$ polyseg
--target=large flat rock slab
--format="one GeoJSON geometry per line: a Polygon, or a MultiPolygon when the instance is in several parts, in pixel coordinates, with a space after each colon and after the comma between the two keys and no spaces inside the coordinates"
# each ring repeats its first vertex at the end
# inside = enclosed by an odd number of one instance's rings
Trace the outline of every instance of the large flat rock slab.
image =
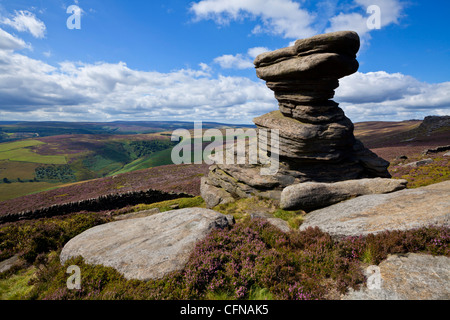
{"type": "Polygon", "coordinates": [[[379,272],[380,280],[378,286],[372,285],[376,282],[369,278],[369,286],[365,285],[358,291],[350,289],[349,293],[344,296],[343,300],[450,300],[450,258],[443,256],[436,256],[417,254],[408,254],[406,255],[393,255],[379,265],[379,272]]]}
{"type": "Polygon", "coordinates": [[[450,227],[450,180],[440,183],[421,188],[403,190],[387,194],[366,195],[339,203],[326,208],[314,211],[308,214],[299,230],[303,230],[309,227],[317,227],[336,238],[373,234],[389,230],[406,230],[434,225],[450,227]]]}
{"type": "Polygon", "coordinates": [[[65,245],[60,256],[61,263],[65,263],[68,259],[79,256],[83,257],[87,264],[100,265],[114,268],[128,279],[146,280],[159,279],[174,271],[182,270],[187,262],[196,242],[200,241],[215,229],[223,229],[233,223],[229,217],[215,211],[201,208],[189,208],[165,212],[148,217],[114,222],[92,228],[74,238],[65,245]]]}

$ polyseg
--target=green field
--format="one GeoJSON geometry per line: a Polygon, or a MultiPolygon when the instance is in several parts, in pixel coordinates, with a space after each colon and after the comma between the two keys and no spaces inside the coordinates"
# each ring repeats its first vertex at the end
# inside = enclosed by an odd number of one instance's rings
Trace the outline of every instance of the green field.
{"type": "Polygon", "coordinates": [[[10,143],[4,143],[0,144],[0,152],[3,152],[12,150],[25,148],[39,145],[46,144],[42,142],[35,140],[21,140],[23,141],[18,141],[10,143]]]}
{"type": "Polygon", "coordinates": [[[13,199],[21,196],[42,191],[53,188],[63,185],[63,183],[36,182],[25,182],[23,183],[10,183],[8,184],[4,183],[0,183],[0,201],[4,201],[9,199],[13,199]]]}
{"type": "Polygon", "coordinates": [[[46,144],[42,142],[35,140],[24,140],[10,143],[6,143],[0,144],[0,160],[6,160],[18,162],[23,162],[45,164],[66,164],[67,162],[66,157],[61,155],[54,155],[48,156],[40,155],[27,148],[31,147],[46,144]]]}
{"type": "Polygon", "coordinates": [[[167,150],[158,151],[151,155],[146,157],[140,158],[124,166],[120,170],[112,172],[107,176],[111,176],[124,173],[151,168],[154,167],[173,164],[171,159],[171,155],[172,149],[165,149],[167,150]]]}
{"type": "Polygon", "coordinates": [[[0,160],[7,160],[19,162],[24,162],[44,164],[68,164],[65,156],[58,155],[50,156],[46,156],[40,155],[30,150],[25,148],[20,149],[16,149],[0,152],[0,160]]]}

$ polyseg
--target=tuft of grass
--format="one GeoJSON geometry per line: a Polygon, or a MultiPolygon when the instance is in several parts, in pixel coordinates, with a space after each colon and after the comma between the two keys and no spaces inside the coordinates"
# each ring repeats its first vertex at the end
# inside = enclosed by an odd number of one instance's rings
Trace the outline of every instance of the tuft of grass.
{"type": "Polygon", "coordinates": [[[260,300],[258,301],[267,300],[274,300],[274,297],[272,293],[266,288],[252,287],[250,290],[249,296],[249,300],[260,300]]]}
{"type": "Polygon", "coordinates": [[[205,296],[206,299],[209,300],[217,301],[226,300],[232,300],[234,299],[233,295],[228,292],[224,292],[208,292],[205,296]]]}
{"type": "Polygon", "coordinates": [[[362,256],[361,258],[362,262],[367,264],[372,265],[374,264],[374,259],[371,248],[369,247],[364,251],[362,256]]]}

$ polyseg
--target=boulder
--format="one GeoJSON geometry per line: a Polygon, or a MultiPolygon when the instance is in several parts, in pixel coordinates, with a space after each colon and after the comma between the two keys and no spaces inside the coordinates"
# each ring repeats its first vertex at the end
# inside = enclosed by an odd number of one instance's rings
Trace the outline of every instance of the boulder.
{"type": "Polygon", "coordinates": [[[14,267],[20,265],[21,261],[20,260],[20,256],[18,255],[16,255],[6,260],[0,262],[0,274],[8,271],[14,267]]]}
{"type": "Polygon", "coordinates": [[[165,212],[143,218],[134,219],[114,222],[98,226],[88,230],[69,241],[62,250],[59,261],[63,264],[71,258],[79,256],[83,257],[87,264],[100,265],[114,268],[128,279],[146,280],[159,279],[172,272],[183,269],[196,243],[201,240],[213,230],[226,228],[233,223],[232,218],[211,210],[200,208],[189,208],[165,212]]]}
{"type": "Polygon", "coordinates": [[[282,191],[281,196],[280,207],[285,210],[310,210],[322,208],[348,199],[364,195],[388,193],[405,189],[407,184],[407,180],[386,179],[378,178],[368,179],[350,180],[333,183],[325,183],[309,182],[293,185],[286,188],[282,191]]]}
{"type": "Polygon", "coordinates": [[[410,167],[415,168],[426,165],[433,163],[433,159],[423,159],[425,160],[421,160],[410,163],[401,166],[404,167],[410,167]]]}
{"type": "Polygon", "coordinates": [[[344,300],[450,300],[450,258],[445,256],[435,256],[411,253],[404,255],[391,255],[379,265],[379,274],[381,278],[380,286],[365,285],[359,290],[350,289],[348,293],[341,298],[344,300]]]}
{"type": "Polygon", "coordinates": [[[299,230],[304,230],[309,227],[317,227],[330,234],[335,238],[341,238],[349,236],[356,236],[380,233],[387,230],[407,230],[430,226],[441,226],[450,227],[450,180],[440,183],[416,189],[408,189],[386,194],[366,195],[349,200],[309,213],[305,218],[299,230]]]}

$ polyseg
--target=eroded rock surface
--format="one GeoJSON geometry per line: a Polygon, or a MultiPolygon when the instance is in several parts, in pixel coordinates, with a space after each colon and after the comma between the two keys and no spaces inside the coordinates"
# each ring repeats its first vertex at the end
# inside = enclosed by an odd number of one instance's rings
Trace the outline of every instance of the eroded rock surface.
{"type": "Polygon", "coordinates": [[[369,286],[365,285],[358,291],[351,289],[349,293],[344,296],[343,300],[450,300],[450,258],[445,256],[435,256],[411,253],[403,255],[391,255],[379,265],[381,280],[379,287],[371,284],[369,286]]]}
{"type": "Polygon", "coordinates": [[[290,186],[284,189],[281,195],[280,207],[285,210],[310,210],[322,208],[352,198],[364,195],[389,193],[405,189],[407,184],[406,180],[375,178],[373,179],[367,179],[351,180],[333,183],[326,183],[308,182],[290,186]]]}
{"type": "Polygon", "coordinates": [[[162,278],[169,273],[183,269],[196,243],[201,240],[213,230],[226,228],[233,223],[231,218],[212,210],[197,208],[188,208],[160,213],[147,217],[114,222],[92,228],[74,238],[66,244],[62,251],[60,259],[63,264],[70,258],[80,256],[89,264],[111,267],[123,274],[128,279],[146,280],[162,278]]]}
{"type": "Polygon", "coordinates": [[[329,233],[336,238],[341,238],[349,236],[356,236],[382,232],[386,230],[407,230],[430,226],[441,226],[450,227],[450,180],[437,184],[415,189],[408,189],[386,194],[366,195],[349,200],[309,213],[301,226],[300,231],[310,227],[318,227],[325,232],[329,233]]]}
{"type": "Polygon", "coordinates": [[[258,146],[264,153],[277,155],[279,171],[269,176],[264,176],[259,172],[262,166],[254,163],[238,164],[217,164],[211,167],[210,174],[203,181],[202,195],[209,207],[235,199],[254,196],[268,196],[279,200],[282,190],[290,185],[305,182],[333,182],[374,177],[391,178],[387,170],[389,163],[367,149],[354,136],[354,125],[337,103],[332,100],[339,85],[339,79],[355,73],[359,66],[356,56],[360,46],[359,36],[355,32],[343,31],[320,35],[307,39],[298,40],[294,46],[259,55],[254,62],[257,76],[266,81],[268,87],[273,90],[279,103],[279,110],[253,119],[259,130],[257,140],[258,146]],[[278,150],[265,146],[272,138],[280,145],[278,150]],[[280,136],[270,134],[278,130],[280,136]],[[219,188],[225,192],[218,192],[219,188]]]}

